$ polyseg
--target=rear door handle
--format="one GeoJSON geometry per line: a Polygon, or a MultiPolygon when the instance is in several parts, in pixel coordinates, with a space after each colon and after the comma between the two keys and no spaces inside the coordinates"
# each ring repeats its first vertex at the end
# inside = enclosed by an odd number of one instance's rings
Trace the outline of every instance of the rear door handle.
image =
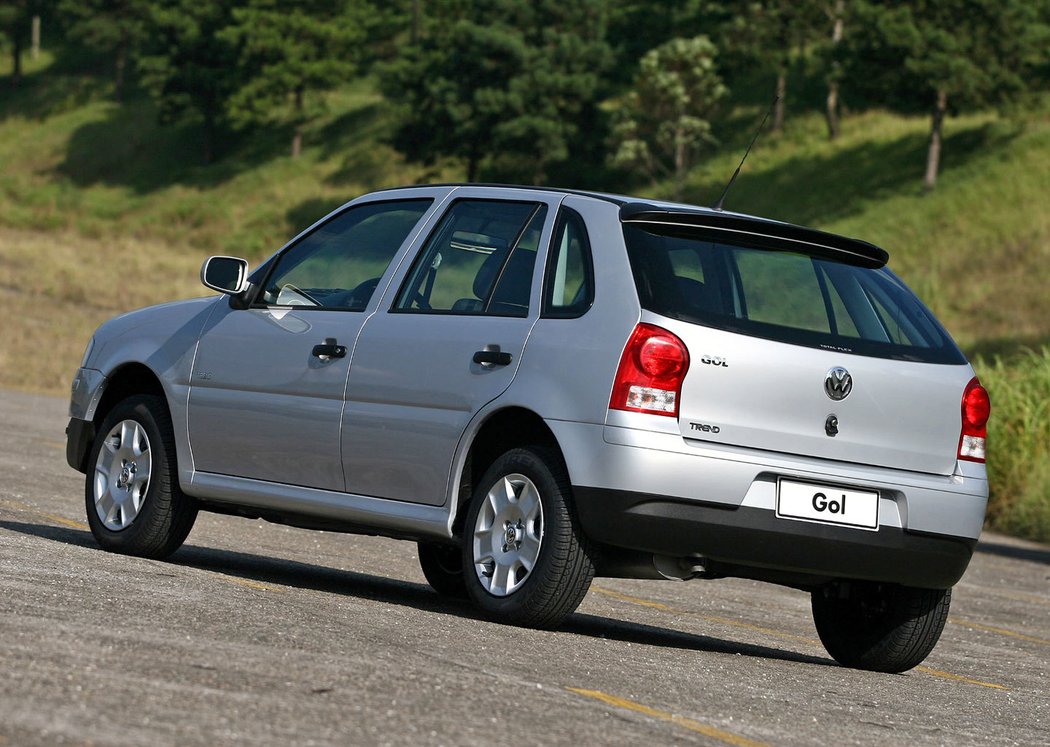
{"type": "Polygon", "coordinates": [[[480,364],[486,366],[500,365],[501,366],[509,365],[512,360],[512,355],[508,352],[502,352],[499,345],[488,344],[481,350],[475,352],[473,356],[474,363],[480,364]]]}
{"type": "Polygon", "coordinates": [[[342,358],[346,356],[347,351],[347,347],[337,344],[336,338],[326,338],[323,344],[315,345],[312,350],[312,355],[320,359],[325,360],[335,358],[342,358]]]}

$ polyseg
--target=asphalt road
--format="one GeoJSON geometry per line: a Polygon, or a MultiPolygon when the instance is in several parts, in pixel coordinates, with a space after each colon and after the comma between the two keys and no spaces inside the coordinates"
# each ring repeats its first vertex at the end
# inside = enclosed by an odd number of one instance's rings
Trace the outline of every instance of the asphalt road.
{"type": "Polygon", "coordinates": [[[0,390],[0,745],[389,744],[577,745],[640,744],[1050,744],[1050,548],[987,535],[955,594],[951,618],[940,643],[922,668],[898,676],[843,670],[828,657],[816,639],[806,594],[748,581],[651,582],[598,579],[578,612],[554,633],[517,629],[483,621],[468,605],[444,600],[426,586],[410,543],[292,529],[256,521],[202,514],[184,547],[164,563],[119,556],[97,550],[85,523],[82,478],[64,464],[65,402],[0,390]]]}

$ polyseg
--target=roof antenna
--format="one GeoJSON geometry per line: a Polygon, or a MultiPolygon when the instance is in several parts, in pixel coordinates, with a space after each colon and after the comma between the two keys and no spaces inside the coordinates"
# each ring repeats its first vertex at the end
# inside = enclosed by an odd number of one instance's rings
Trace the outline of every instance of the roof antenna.
{"type": "Polygon", "coordinates": [[[779,95],[776,95],[757,129],[740,162],[734,173],[715,204],[711,208],[716,211],[722,211],[724,202],[728,193],[740,172],[740,170],[763,128],[770,114],[773,110],[779,100],[779,95]]]}

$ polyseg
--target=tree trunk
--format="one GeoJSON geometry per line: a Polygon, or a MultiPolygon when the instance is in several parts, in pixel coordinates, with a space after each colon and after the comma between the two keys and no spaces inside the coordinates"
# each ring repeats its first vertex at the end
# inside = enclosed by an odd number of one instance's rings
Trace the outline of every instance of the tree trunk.
{"type": "Polygon", "coordinates": [[[22,53],[23,49],[22,40],[18,30],[16,28],[13,35],[12,58],[12,74],[11,81],[13,86],[18,86],[22,77],[22,53]]]}
{"type": "Polygon", "coordinates": [[[684,188],[685,173],[687,169],[686,146],[682,132],[680,130],[676,132],[675,141],[674,166],[674,201],[681,202],[684,188]]]}
{"type": "Polygon", "coordinates": [[[828,92],[826,102],[826,117],[829,139],[833,140],[837,139],[840,134],[840,124],[838,108],[838,101],[839,85],[837,81],[831,80],[828,84],[828,92]]]}
{"type": "Polygon", "coordinates": [[[413,0],[412,9],[411,40],[411,44],[416,44],[420,41],[421,31],[421,16],[422,12],[421,5],[422,0],[413,0]]]}
{"type": "Polygon", "coordinates": [[[202,139],[203,159],[205,164],[210,165],[214,159],[215,114],[210,106],[204,113],[204,117],[202,139]]]}
{"type": "Polygon", "coordinates": [[[291,154],[293,159],[300,157],[302,145],[303,133],[303,88],[300,84],[294,91],[295,127],[292,141],[291,154]]]}
{"type": "Polygon", "coordinates": [[[127,56],[127,42],[123,39],[118,46],[116,52],[114,86],[114,98],[116,102],[121,103],[123,99],[125,76],[125,71],[127,56]]]}
{"type": "MultiPolygon", "coordinates": [[[[826,118],[830,140],[835,140],[840,134],[839,103],[839,84],[840,66],[837,61],[833,61],[831,72],[828,79],[828,92],[826,100],[826,118]]],[[[844,26],[844,0],[837,0],[833,9],[832,46],[837,48],[843,38],[844,26]]]]}
{"type": "Polygon", "coordinates": [[[786,81],[786,70],[783,69],[778,72],[776,83],[776,94],[777,98],[774,107],[774,118],[772,128],[772,132],[782,132],[784,123],[785,111],[786,81]]]}
{"type": "Polygon", "coordinates": [[[38,15],[34,15],[31,20],[31,51],[30,58],[35,61],[39,58],[41,43],[41,17],[38,15]]]}
{"type": "Polygon", "coordinates": [[[942,127],[947,105],[947,93],[943,89],[936,92],[936,98],[932,113],[932,123],[928,151],[926,170],[924,180],[924,190],[927,194],[934,189],[938,174],[942,143],[942,127]]]}
{"type": "Polygon", "coordinates": [[[472,183],[476,181],[480,158],[476,151],[472,149],[467,157],[466,180],[468,183],[472,183]]]}

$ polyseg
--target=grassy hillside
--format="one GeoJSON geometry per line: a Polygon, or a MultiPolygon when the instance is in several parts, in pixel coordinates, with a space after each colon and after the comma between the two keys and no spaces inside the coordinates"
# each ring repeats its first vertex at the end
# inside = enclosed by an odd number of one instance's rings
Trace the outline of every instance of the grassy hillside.
{"type": "MultiPolygon", "coordinates": [[[[199,131],[192,125],[159,129],[152,104],[140,97],[121,107],[106,100],[104,85],[84,78],[30,74],[18,91],[0,96],[0,298],[8,303],[0,348],[0,385],[63,392],[94,325],[122,310],[203,292],[195,276],[201,260],[210,253],[227,253],[259,260],[333,207],[367,190],[398,184],[462,179],[462,170],[454,162],[429,170],[406,162],[382,141],[391,124],[388,106],[365,80],[330,96],[328,115],[308,130],[302,158],[287,157],[288,131],[258,132],[227,145],[223,158],[209,167],[200,163],[199,131]]],[[[920,193],[928,121],[873,112],[846,118],[840,140],[829,143],[819,114],[792,114],[785,133],[760,139],[726,206],[852,235],[887,247],[893,268],[925,299],[975,361],[994,399],[991,468],[996,494],[991,517],[998,527],[1050,541],[1050,353],[1050,207],[1050,105],[1016,122],[987,113],[948,120],[941,181],[933,195],[920,193]]],[[[720,131],[723,147],[692,174],[686,199],[710,205],[735,167],[759,113],[742,107],[720,131]]],[[[607,184],[607,189],[667,196],[662,185],[607,184]]]]}

